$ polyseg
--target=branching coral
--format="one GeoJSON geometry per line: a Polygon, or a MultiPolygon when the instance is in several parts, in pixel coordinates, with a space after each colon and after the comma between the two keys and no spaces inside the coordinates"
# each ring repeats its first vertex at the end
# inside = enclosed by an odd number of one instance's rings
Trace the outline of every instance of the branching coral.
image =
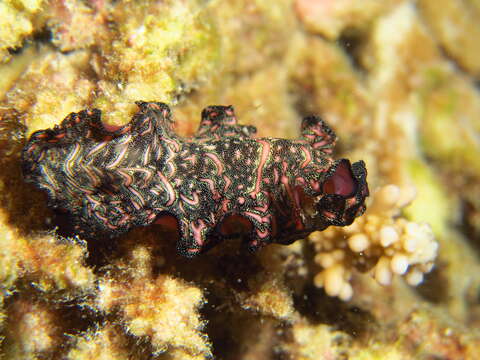
{"type": "Polygon", "coordinates": [[[369,271],[378,283],[382,285],[389,285],[394,274],[404,276],[409,284],[415,286],[422,282],[424,274],[430,272],[437,253],[438,245],[429,226],[425,224],[420,225],[398,216],[400,210],[413,198],[411,189],[402,189],[394,185],[388,185],[379,189],[373,196],[373,202],[364,216],[348,227],[328,229],[322,233],[314,233],[310,237],[317,253],[315,260],[322,269],[316,276],[314,280],[316,286],[323,287],[328,295],[337,296],[343,300],[349,300],[353,294],[353,289],[349,281],[353,270],[369,271]]]}

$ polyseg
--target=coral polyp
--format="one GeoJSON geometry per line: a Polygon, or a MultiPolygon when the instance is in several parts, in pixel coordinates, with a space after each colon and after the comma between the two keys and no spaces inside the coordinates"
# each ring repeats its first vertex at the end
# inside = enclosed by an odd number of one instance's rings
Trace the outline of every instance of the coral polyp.
{"type": "Polygon", "coordinates": [[[173,121],[169,107],[164,103],[138,101],[139,110],[130,122],[120,128],[102,124],[100,109],[86,110],[68,115],[58,127],[34,132],[23,152],[23,167],[25,179],[48,193],[51,206],[66,211],[70,214],[76,232],[84,238],[115,237],[137,226],[168,223],[173,218],[180,232],[177,248],[182,255],[191,257],[207,250],[222,240],[243,234],[248,247],[252,251],[272,242],[287,244],[331,225],[340,226],[348,225],[365,211],[365,199],[369,194],[364,163],[360,161],[352,164],[346,159],[333,160],[331,154],[337,138],[334,133],[318,116],[305,117],[302,122],[302,138],[295,140],[272,138],[253,138],[257,130],[252,126],[238,125],[232,106],[209,106],[203,110],[201,123],[196,135],[190,138],[182,138],[173,131],[173,121]]]}

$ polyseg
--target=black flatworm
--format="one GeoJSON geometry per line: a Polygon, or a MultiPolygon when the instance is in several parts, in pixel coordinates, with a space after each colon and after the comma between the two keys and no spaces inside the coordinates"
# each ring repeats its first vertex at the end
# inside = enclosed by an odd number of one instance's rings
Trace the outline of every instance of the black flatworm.
{"type": "Polygon", "coordinates": [[[69,114],[59,126],[33,133],[22,154],[24,176],[27,181],[48,192],[50,205],[68,211],[76,232],[83,238],[115,237],[137,226],[173,222],[177,226],[180,236],[177,247],[181,254],[190,257],[205,251],[224,239],[241,234],[245,236],[248,247],[253,250],[272,242],[287,244],[331,225],[342,226],[348,225],[365,211],[364,202],[369,193],[363,160],[352,164],[346,159],[334,160],[331,155],[336,139],[334,132],[318,117],[308,117],[302,120],[302,137],[297,140],[274,138],[255,138],[256,128],[237,124],[232,106],[209,106],[203,110],[200,126],[194,138],[181,138],[172,129],[173,122],[168,105],[157,102],[137,102],[139,109],[129,124],[120,127],[104,126],[101,121],[101,112],[97,108],[69,114]]]}

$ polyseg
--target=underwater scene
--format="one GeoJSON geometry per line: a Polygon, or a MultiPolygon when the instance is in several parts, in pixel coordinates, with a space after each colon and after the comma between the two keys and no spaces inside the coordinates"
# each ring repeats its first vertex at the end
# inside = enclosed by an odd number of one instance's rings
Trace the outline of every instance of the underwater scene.
{"type": "Polygon", "coordinates": [[[0,8],[0,359],[203,360],[435,360],[480,359],[480,0],[2,0],[0,8]]]}

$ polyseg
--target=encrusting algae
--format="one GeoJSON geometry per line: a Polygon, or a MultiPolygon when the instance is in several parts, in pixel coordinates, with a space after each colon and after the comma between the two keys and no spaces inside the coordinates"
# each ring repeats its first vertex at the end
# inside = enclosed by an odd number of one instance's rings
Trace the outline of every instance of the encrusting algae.
{"type": "Polygon", "coordinates": [[[198,287],[187,284],[180,279],[165,275],[153,277],[151,271],[152,262],[151,255],[145,247],[140,246],[133,248],[128,263],[116,263],[118,274],[107,276],[98,283],[98,293],[94,305],[101,311],[107,313],[119,311],[124,319],[127,332],[137,337],[149,336],[154,352],[164,352],[168,346],[175,348],[187,349],[194,355],[202,354],[206,355],[210,354],[210,345],[206,336],[200,332],[205,324],[198,314],[197,310],[205,301],[201,291],[198,287]]]}
{"type": "Polygon", "coordinates": [[[360,7],[356,1],[284,0],[203,1],[199,0],[85,1],[8,0],[0,3],[0,263],[0,353],[3,359],[250,359],[470,359],[480,359],[480,278],[480,220],[479,77],[478,3],[472,0],[412,0],[366,1],[360,7]],[[271,245],[252,255],[239,251],[239,239],[228,240],[195,260],[177,256],[174,244],[178,234],[160,225],[135,230],[113,241],[88,241],[72,236],[66,217],[47,209],[45,195],[23,181],[19,155],[30,133],[53,126],[70,113],[93,107],[101,108],[108,124],[125,124],[136,109],[133,100],[168,102],[177,116],[177,131],[185,136],[195,133],[199,110],[210,104],[233,105],[241,123],[257,126],[259,135],[298,139],[299,118],[319,113],[339,136],[335,158],[365,159],[370,189],[366,212],[348,227],[332,227],[288,246],[271,245]]]}

